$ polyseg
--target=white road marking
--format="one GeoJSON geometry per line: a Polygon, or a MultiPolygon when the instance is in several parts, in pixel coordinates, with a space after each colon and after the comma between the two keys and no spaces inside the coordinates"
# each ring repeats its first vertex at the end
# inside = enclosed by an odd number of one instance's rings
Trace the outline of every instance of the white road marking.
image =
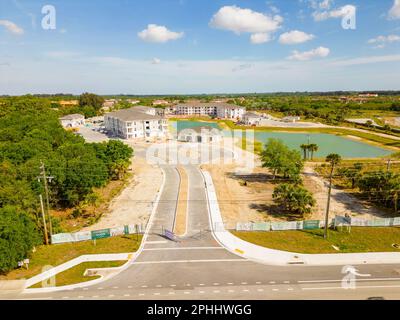
{"type": "Polygon", "coordinates": [[[257,289],[258,292],[263,292],[265,290],[263,289],[257,289]]]}
{"type": "Polygon", "coordinates": [[[240,283],[243,285],[247,285],[249,283],[245,282],[240,283]]]}
{"type": "Polygon", "coordinates": [[[98,290],[103,290],[103,288],[101,287],[99,287],[98,290]]]}
{"type": "Polygon", "coordinates": [[[279,289],[275,289],[277,288],[271,290],[275,291],[279,291],[279,289]]]}
{"type": "Polygon", "coordinates": [[[168,241],[146,241],[145,244],[161,244],[168,243],[168,241]]]}
{"type": "Polygon", "coordinates": [[[115,286],[111,288],[115,289],[118,289],[120,287],[117,286],[115,286]]]}
{"type": "MultiPolygon", "coordinates": [[[[356,290],[361,289],[370,289],[387,288],[400,288],[400,285],[389,285],[387,286],[358,286],[354,289],[356,290]]],[[[319,288],[302,288],[302,290],[332,290],[341,289],[346,290],[346,288],[340,287],[323,287],[319,288]]]]}
{"type": "Polygon", "coordinates": [[[92,298],[99,298],[99,296],[95,295],[96,296],[92,296],[92,298]]]}
{"type": "Polygon", "coordinates": [[[256,282],[256,284],[261,284],[263,282],[256,282]]]}
{"type": "Polygon", "coordinates": [[[69,297],[67,296],[63,297],[61,298],[63,299],[69,299],[69,297]]]}
{"type": "Polygon", "coordinates": [[[157,288],[161,288],[163,286],[161,285],[156,285],[157,288]]]}
{"type": "Polygon", "coordinates": [[[141,293],[140,292],[139,296],[145,296],[145,294],[141,293]]]}
{"type": "Polygon", "coordinates": [[[130,297],[130,294],[124,294],[124,297],[130,297]]]}
{"type": "Polygon", "coordinates": [[[184,294],[190,294],[190,292],[186,292],[188,291],[184,292],[184,294]]]}
{"type": "Polygon", "coordinates": [[[284,281],[285,284],[289,284],[291,282],[289,281],[284,281]]]}
{"type": "Polygon", "coordinates": [[[273,281],[268,282],[271,284],[275,284],[277,282],[273,281]]]}
{"type": "Polygon", "coordinates": [[[204,294],[206,292],[204,291],[199,291],[200,294],[204,294]]]}
{"type": "Polygon", "coordinates": [[[286,289],[289,291],[293,291],[295,289],[291,288],[286,289]]]}
{"type": "Polygon", "coordinates": [[[176,287],[176,285],[174,284],[169,285],[172,287],[176,287]]]}
{"type": "Polygon", "coordinates": [[[225,262],[248,262],[248,260],[244,259],[211,259],[209,260],[176,260],[156,261],[144,261],[134,262],[132,263],[133,265],[138,264],[167,264],[186,263],[206,263],[225,262]]]}
{"type": "Polygon", "coordinates": [[[78,296],[78,299],[83,299],[85,297],[83,296],[78,296]]]}
{"type": "Polygon", "coordinates": [[[110,298],[115,297],[115,295],[111,294],[107,296],[110,298]]]}
{"type": "MultiPolygon", "coordinates": [[[[342,282],[342,279],[338,280],[314,280],[298,281],[298,283],[327,283],[338,282],[342,282]]],[[[359,278],[361,279],[357,279],[357,281],[400,281],[400,278],[381,278],[365,279],[359,278]]]]}
{"type": "Polygon", "coordinates": [[[140,286],[143,288],[147,288],[149,286],[145,285],[140,286]]]}
{"type": "Polygon", "coordinates": [[[214,290],[213,293],[220,293],[220,290],[214,290]]]}
{"type": "Polygon", "coordinates": [[[206,285],[202,283],[200,284],[199,285],[199,286],[203,286],[206,285]]]}
{"type": "Polygon", "coordinates": [[[170,295],[175,295],[175,292],[169,292],[170,295]]]}
{"type": "Polygon", "coordinates": [[[88,290],[88,288],[83,288],[83,290],[88,290]]]}
{"type": "Polygon", "coordinates": [[[128,286],[129,289],[132,289],[134,287],[132,286],[128,286]]]}
{"type": "Polygon", "coordinates": [[[234,291],[236,290],[231,290],[233,289],[227,291],[230,293],[236,292],[234,291]]]}
{"type": "Polygon", "coordinates": [[[249,292],[249,290],[247,289],[245,289],[241,291],[245,292],[249,292]]]}
{"type": "Polygon", "coordinates": [[[215,286],[219,285],[219,283],[213,283],[214,287],[215,286]]]}
{"type": "Polygon", "coordinates": [[[143,251],[162,251],[181,250],[225,250],[225,248],[219,247],[178,247],[176,248],[172,247],[170,248],[166,247],[168,248],[155,248],[143,249],[143,251]]]}
{"type": "Polygon", "coordinates": [[[226,284],[230,285],[233,285],[235,283],[230,283],[232,282],[226,284]]]}
{"type": "Polygon", "coordinates": [[[160,293],[154,293],[154,295],[160,295],[160,293]]]}

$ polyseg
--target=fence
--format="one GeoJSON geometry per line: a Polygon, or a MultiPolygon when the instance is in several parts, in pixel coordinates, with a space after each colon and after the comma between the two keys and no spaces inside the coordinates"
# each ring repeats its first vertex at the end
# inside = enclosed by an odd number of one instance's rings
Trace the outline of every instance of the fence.
{"type": "MultiPolygon", "coordinates": [[[[247,223],[238,223],[232,228],[227,229],[234,229],[237,231],[267,231],[265,232],[274,231],[297,230],[311,230],[323,228],[325,225],[325,221],[315,220],[309,220],[305,221],[281,222],[269,222],[247,223]]],[[[400,217],[392,218],[382,218],[370,220],[356,218],[337,216],[331,221],[330,225],[335,227],[342,226],[374,227],[381,227],[400,226],[400,217]]]]}
{"type": "Polygon", "coordinates": [[[137,224],[133,225],[127,225],[120,227],[111,228],[99,230],[78,232],[74,233],[64,233],[52,235],[51,239],[51,243],[54,244],[68,243],[107,238],[123,235],[136,234],[140,234],[144,233],[145,227],[141,224],[137,224]]]}

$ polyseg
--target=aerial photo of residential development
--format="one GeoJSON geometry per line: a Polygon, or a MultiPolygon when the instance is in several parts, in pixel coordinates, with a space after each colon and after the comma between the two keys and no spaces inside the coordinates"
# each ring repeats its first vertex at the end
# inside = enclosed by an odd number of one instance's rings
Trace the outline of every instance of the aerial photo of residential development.
{"type": "Polygon", "coordinates": [[[247,0],[219,1],[174,0],[128,1],[28,0],[0,0],[0,300],[127,301],[142,301],[145,315],[184,317],[186,312],[204,319],[204,315],[251,314],[251,301],[284,300],[400,300],[400,0],[343,0],[247,0]],[[228,308],[196,305],[196,301],[232,301],[228,308]],[[177,301],[191,301],[195,310],[173,307],[177,301]],[[157,300],[172,303],[170,309],[156,304],[157,300]]]}

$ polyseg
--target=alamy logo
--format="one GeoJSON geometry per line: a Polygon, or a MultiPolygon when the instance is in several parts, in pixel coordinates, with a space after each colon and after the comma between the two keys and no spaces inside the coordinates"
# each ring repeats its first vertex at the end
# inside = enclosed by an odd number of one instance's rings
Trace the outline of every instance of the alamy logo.
{"type": "Polygon", "coordinates": [[[342,19],[342,28],[346,30],[355,30],[356,28],[356,7],[352,6],[345,6],[347,7],[343,8],[344,12],[342,19]]]}
{"type": "Polygon", "coordinates": [[[42,7],[42,11],[41,11],[45,16],[42,18],[41,25],[44,30],[55,30],[56,28],[56,10],[54,6],[52,5],[46,5],[42,7]]]}
{"type": "Polygon", "coordinates": [[[357,276],[360,277],[369,277],[372,275],[368,274],[360,274],[357,269],[353,266],[347,265],[342,268],[342,274],[346,274],[345,275],[342,280],[342,288],[345,289],[355,289],[356,287],[357,276]]]}

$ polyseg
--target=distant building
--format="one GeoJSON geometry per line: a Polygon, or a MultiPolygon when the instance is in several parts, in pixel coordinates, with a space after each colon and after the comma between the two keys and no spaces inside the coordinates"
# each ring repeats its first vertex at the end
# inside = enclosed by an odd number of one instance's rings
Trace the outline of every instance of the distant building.
{"type": "Polygon", "coordinates": [[[259,126],[261,123],[263,119],[264,118],[260,115],[256,113],[251,113],[251,112],[249,113],[245,113],[243,116],[243,121],[245,125],[254,126],[259,126]]]}
{"type": "Polygon", "coordinates": [[[363,94],[359,94],[358,97],[363,98],[379,97],[379,94],[373,93],[365,93],[363,94]]]}
{"type": "Polygon", "coordinates": [[[153,101],[152,105],[155,106],[166,106],[170,104],[170,102],[166,100],[157,100],[153,101]]]}
{"type": "Polygon", "coordinates": [[[222,134],[220,130],[209,126],[200,126],[198,127],[190,128],[186,128],[178,132],[178,141],[184,142],[201,143],[215,143],[221,141],[222,137],[222,134]]]}
{"type": "Polygon", "coordinates": [[[59,118],[60,121],[62,126],[65,128],[74,128],[82,126],[86,125],[85,124],[85,118],[83,115],[79,114],[72,114],[59,118]]]}
{"type": "Polygon", "coordinates": [[[246,108],[234,105],[223,103],[186,103],[182,104],[178,104],[176,107],[176,115],[193,116],[209,116],[221,118],[226,119],[241,120],[246,111],[246,108]]]}
{"type": "Polygon", "coordinates": [[[108,132],[124,139],[137,139],[160,138],[166,138],[168,133],[168,127],[167,120],[163,117],[156,114],[156,109],[147,107],[140,106],[138,107],[134,107],[127,109],[123,109],[118,111],[105,114],[104,119],[104,124],[108,132]]]}
{"type": "Polygon", "coordinates": [[[301,118],[298,116],[289,116],[282,118],[283,123],[284,122],[291,123],[297,123],[295,122],[300,121],[301,118]]]}

